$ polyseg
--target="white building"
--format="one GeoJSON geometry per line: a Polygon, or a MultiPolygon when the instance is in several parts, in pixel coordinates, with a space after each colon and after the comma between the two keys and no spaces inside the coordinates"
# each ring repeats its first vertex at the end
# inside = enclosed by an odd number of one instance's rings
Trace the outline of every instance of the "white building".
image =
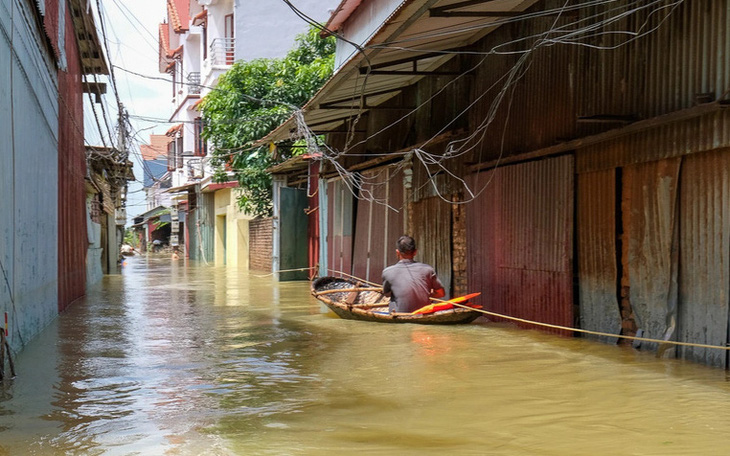
{"type": "MultiPolygon", "coordinates": [[[[209,147],[201,137],[203,127],[198,106],[203,97],[217,86],[219,77],[238,60],[252,60],[258,58],[281,58],[294,47],[296,36],[307,31],[310,25],[285,3],[279,0],[167,0],[168,14],[167,21],[159,26],[160,47],[159,71],[173,76],[170,122],[175,124],[166,133],[172,140],[168,149],[168,167],[172,180],[172,189],[188,193],[189,218],[186,227],[195,227],[195,231],[187,234],[190,240],[189,253],[191,258],[206,259],[215,258],[215,264],[248,266],[248,217],[237,209],[235,185],[211,184],[212,171],[207,160],[209,147]]],[[[295,2],[295,8],[304,15],[324,23],[340,0],[301,0],[295,2]]]]}

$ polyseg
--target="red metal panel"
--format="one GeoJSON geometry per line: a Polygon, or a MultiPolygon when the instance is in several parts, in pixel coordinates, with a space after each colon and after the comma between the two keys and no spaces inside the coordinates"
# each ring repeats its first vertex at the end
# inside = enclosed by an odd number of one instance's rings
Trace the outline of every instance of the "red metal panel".
{"type": "Polygon", "coordinates": [[[616,195],[616,170],[610,170],[578,175],[577,214],[578,262],[580,326],[584,329],[616,334],[620,334],[622,321],[618,299],[618,283],[616,215],[617,208],[616,195]]]}
{"type": "Polygon", "coordinates": [[[467,255],[469,290],[483,292],[481,303],[489,310],[535,321],[573,327],[572,259],[573,237],[573,156],[564,156],[552,159],[505,167],[475,176],[474,183],[478,190],[486,187],[483,196],[467,206],[467,255]]]}
{"type": "MultiPolygon", "coordinates": [[[[59,154],[58,228],[59,234],[58,255],[59,293],[58,308],[61,312],[73,301],[85,294],[86,278],[86,255],[88,244],[86,220],[85,183],[86,168],[83,124],[83,113],[80,59],[70,13],[66,11],[66,40],[65,47],[68,65],[67,72],[58,72],[59,90],[59,154]]],[[[112,252],[113,256],[119,252],[112,252]]]]}
{"type": "MultiPolygon", "coordinates": [[[[682,166],[680,192],[680,222],[679,299],[677,340],[688,342],[724,346],[728,341],[728,329],[730,289],[730,149],[685,158],[682,166]]],[[[689,347],[681,347],[682,358],[717,366],[728,367],[726,351],[689,347]]]]}

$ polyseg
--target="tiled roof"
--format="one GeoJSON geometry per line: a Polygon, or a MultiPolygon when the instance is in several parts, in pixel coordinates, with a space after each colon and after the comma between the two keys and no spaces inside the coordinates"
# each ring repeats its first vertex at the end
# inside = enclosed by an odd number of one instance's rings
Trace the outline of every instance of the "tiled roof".
{"type": "Polygon", "coordinates": [[[141,145],[140,148],[143,160],[147,161],[151,160],[155,160],[161,157],[166,159],[167,155],[167,146],[171,139],[165,135],[150,135],[150,145],[141,145]]]}
{"type": "Polygon", "coordinates": [[[172,136],[183,128],[183,124],[181,123],[170,128],[166,133],[167,136],[172,136]]]}
{"type": "Polygon", "coordinates": [[[182,33],[188,30],[190,18],[189,13],[189,0],[167,0],[168,17],[170,22],[173,26],[173,30],[177,33],[182,33]]]}
{"type": "Polygon", "coordinates": [[[204,23],[207,22],[207,13],[208,13],[207,9],[203,9],[202,11],[195,15],[195,16],[192,20],[192,24],[196,26],[204,23]]]}
{"type": "Polygon", "coordinates": [[[170,51],[170,40],[168,23],[160,23],[159,26],[159,40],[160,46],[162,51],[164,51],[164,55],[168,55],[170,51]]]}

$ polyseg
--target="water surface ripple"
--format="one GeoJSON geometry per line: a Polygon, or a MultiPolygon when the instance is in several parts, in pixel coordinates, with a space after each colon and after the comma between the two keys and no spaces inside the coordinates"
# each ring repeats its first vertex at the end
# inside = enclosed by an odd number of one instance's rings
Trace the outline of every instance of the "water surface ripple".
{"type": "Polygon", "coordinates": [[[121,276],[110,276],[55,321],[17,356],[18,378],[4,382],[0,397],[0,454],[69,455],[232,455],[453,454],[494,455],[728,455],[727,433],[730,429],[730,392],[725,371],[580,339],[568,339],[481,321],[463,326],[391,325],[341,320],[329,313],[308,294],[308,282],[278,282],[245,271],[188,264],[159,257],[129,258],[121,276]]]}

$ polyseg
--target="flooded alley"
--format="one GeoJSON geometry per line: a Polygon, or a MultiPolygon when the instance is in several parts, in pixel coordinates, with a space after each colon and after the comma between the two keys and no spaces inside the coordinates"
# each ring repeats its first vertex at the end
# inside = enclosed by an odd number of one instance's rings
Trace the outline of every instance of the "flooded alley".
{"type": "Polygon", "coordinates": [[[65,312],[16,358],[17,377],[4,383],[0,405],[0,454],[158,455],[439,454],[537,455],[608,454],[657,455],[726,454],[730,414],[730,390],[725,371],[579,339],[568,339],[481,321],[463,326],[390,325],[337,319],[309,295],[307,282],[282,282],[230,269],[196,266],[163,258],[129,258],[120,276],[107,276],[99,288],[65,312]]]}

